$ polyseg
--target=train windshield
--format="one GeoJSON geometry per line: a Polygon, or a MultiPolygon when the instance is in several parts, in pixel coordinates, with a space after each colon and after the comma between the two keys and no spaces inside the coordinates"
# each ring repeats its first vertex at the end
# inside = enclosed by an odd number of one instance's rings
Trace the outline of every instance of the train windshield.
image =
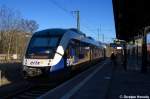
{"type": "Polygon", "coordinates": [[[50,47],[55,48],[57,46],[58,38],[58,37],[49,38],[47,37],[37,37],[33,39],[31,43],[33,43],[29,46],[34,47],[50,47]]]}
{"type": "Polygon", "coordinates": [[[53,37],[33,37],[30,42],[26,55],[26,57],[30,58],[34,58],[37,59],[35,58],[39,59],[38,58],[42,59],[51,58],[54,56],[54,53],[58,45],[60,37],[55,36],[53,37]]]}

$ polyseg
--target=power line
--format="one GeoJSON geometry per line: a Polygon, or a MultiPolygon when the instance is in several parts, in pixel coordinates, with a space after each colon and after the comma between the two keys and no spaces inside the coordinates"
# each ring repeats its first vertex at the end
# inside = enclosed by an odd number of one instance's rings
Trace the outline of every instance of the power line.
{"type": "MultiPolygon", "coordinates": [[[[77,29],[80,30],[80,25],[79,14],[76,15],[76,17],[74,16],[72,12],[73,12],[75,11],[70,11],[63,6],[59,4],[59,3],[54,0],[51,0],[49,1],[60,9],[68,14],[72,17],[77,21],[77,29]]],[[[89,28],[89,26],[87,26],[87,20],[86,22],[84,17],[84,20],[82,18],[82,21],[84,21],[82,24],[81,27],[85,28],[87,31],[92,32],[89,34],[93,33],[97,34],[97,29],[92,30],[92,29],[89,28]],[[86,24],[83,24],[84,23],[86,24]]],[[[104,34],[102,34],[102,41],[104,41],[104,34]]],[[[98,39],[99,41],[99,36],[100,36],[98,33],[98,39]]],[[[100,33],[101,31],[101,26],[100,28],[100,33]]],[[[105,30],[107,29],[102,29],[105,30]]],[[[108,29],[107,30],[108,32],[108,29]]],[[[109,29],[109,31],[110,31],[110,30],[109,29]]],[[[105,38],[106,38],[106,37],[105,36],[105,38]]]]}
{"type": "Polygon", "coordinates": [[[49,0],[49,1],[60,9],[67,13],[68,14],[69,14],[73,17],[74,17],[71,12],[64,7],[54,0],[49,0]]]}
{"type": "MultiPolygon", "coordinates": [[[[80,30],[80,20],[79,17],[81,16],[79,15],[79,11],[76,17],[73,14],[72,12],[74,12],[74,11],[70,11],[64,7],[54,0],[49,0],[53,4],[63,11],[72,16],[71,17],[75,18],[77,20],[77,29],[79,29],[80,30]],[[77,17],[77,18],[76,18],[77,17]]],[[[89,28],[87,25],[84,24],[84,25],[82,24],[82,27],[86,28],[88,31],[90,31],[90,32],[95,32],[89,28]]]]}

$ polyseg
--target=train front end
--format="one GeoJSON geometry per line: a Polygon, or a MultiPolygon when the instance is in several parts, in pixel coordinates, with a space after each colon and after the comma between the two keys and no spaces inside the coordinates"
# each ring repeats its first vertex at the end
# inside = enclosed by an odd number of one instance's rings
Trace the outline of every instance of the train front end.
{"type": "Polygon", "coordinates": [[[52,31],[47,31],[35,33],[32,37],[27,48],[23,61],[23,69],[24,73],[25,73],[31,76],[38,75],[42,73],[49,73],[51,70],[52,65],[55,65],[53,64],[54,58],[56,55],[56,51],[57,53],[58,48],[62,35],[58,34],[56,30],[55,32],[54,30],[52,31]]]}

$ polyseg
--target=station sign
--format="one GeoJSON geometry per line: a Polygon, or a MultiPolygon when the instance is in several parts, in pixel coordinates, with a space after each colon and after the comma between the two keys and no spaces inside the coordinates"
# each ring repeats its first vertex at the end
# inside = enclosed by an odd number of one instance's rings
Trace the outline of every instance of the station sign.
{"type": "Polygon", "coordinates": [[[110,43],[110,47],[116,48],[117,46],[117,44],[115,43],[110,43]]]}
{"type": "Polygon", "coordinates": [[[110,47],[120,49],[124,48],[124,44],[122,44],[110,43],[110,47]]]}

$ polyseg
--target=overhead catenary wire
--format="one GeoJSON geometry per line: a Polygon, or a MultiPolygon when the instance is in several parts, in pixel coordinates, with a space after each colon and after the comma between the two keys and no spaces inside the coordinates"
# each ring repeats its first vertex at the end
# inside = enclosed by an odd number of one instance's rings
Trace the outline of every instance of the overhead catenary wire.
{"type": "Polygon", "coordinates": [[[70,11],[64,7],[54,0],[49,0],[50,2],[63,11],[70,15],[74,18],[74,17],[71,11],[70,11]]]}
{"type": "MultiPolygon", "coordinates": [[[[76,19],[76,18],[73,13],[75,11],[71,11],[64,7],[65,6],[59,5],[61,4],[54,0],[49,0],[49,1],[60,9],[68,14],[75,19],[76,19]]],[[[86,30],[91,31],[89,32],[96,33],[93,31],[87,26],[84,24],[84,26],[82,22],[82,26],[80,26],[86,28],[86,30]]]]}
{"type": "MultiPolygon", "coordinates": [[[[78,10],[71,11],[67,9],[67,8],[63,6],[55,0],[49,0],[51,3],[63,11],[67,14],[71,16],[73,19],[77,20],[77,15],[73,15],[75,14],[72,12],[76,11],[80,11],[78,10]]],[[[95,34],[97,34],[97,28],[93,29],[88,26],[89,23],[88,22],[85,17],[83,20],[83,17],[81,21],[82,25],[79,26],[83,28],[81,29],[84,29],[90,32],[88,33],[93,36],[93,32],[95,34]]],[[[98,38],[102,37],[101,41],[105,42],[104,41],[105,38],[105,41],[109,40],[107,39],[112,37],[105,37],[107,36],[104,37],[104,34],[100,34],[103,32],[100,32],[99,37],[98,38]]],[[[103,31],[112,31],[109,29],[103,29],[103,31]]],[[[99,30],[101,31],[101,29],[99,30]]],[[[86,32],[85,34],[87,34],[86,32]]],[[[100,40],[99,38],[98,40],[100,40]]]]}

